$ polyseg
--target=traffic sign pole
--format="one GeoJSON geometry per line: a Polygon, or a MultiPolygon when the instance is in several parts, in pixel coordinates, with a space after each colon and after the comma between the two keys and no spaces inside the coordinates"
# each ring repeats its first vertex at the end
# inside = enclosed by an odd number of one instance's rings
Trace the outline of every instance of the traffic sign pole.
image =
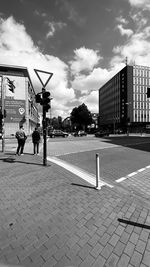
{"type": "MultiPolygon", "coordinates": [[[[47,134],[46,119],[46,112],[44,108],[44,104],[43,107],[43,165],[46,166],[47,166],[47,134]]],[[[44,90],[46,89],[42,88],[42,94],[46,91],[44,90]]]]}
{"type": "MultiPolygon", "coordinates": [[[[43,122],[42,120],[43,128],[43,165],[46,166],[47,166],[47,132],[46,117],[46,110],[44,106],[44,102],[43,104],[43,122]]],[[[43,86],[42,91],[42,99],[44,99],[44,93],[46,92],[45,88],[51,78],[53,74],[48,72],[35,69],[34,70],[42,85],[43,86]],[[49,74],[49,76],[46,82],[44,84],[39,74],[39,72],[46,74],[49,74]]]]}

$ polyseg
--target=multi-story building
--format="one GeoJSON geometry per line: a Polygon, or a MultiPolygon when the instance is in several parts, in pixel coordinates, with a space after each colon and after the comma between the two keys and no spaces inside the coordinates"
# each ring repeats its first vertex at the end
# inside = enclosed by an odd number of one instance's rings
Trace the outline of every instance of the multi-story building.
{"type": "Polygon", "coordinates": [[[4,109],[6,114],[4,120],[4,124],[5,136],[9,136],[15,134],[21,124],[23,124],[26,132],[29,136],[39,121],[38,111],[35,100],[35,93],[27,68],[16,66],[0,65],[0,100],[1,98],[0,105],[0,110],[4,109]],[[9,86],[9,81],[13,82],[14,87],[12,90],[9,86]]]}
{"type": "Polygon", "coordinates": [[[99,89],[99,121],[100,127],[105,128],[110,128],[114,133],[117,129],[128,130],[129,127],[131,131],[140,131],[150,127],[150,100],[147,96],[147,88],[150,87],[150,67],[137,65],[131,66],[127,65],[99,89]]]}

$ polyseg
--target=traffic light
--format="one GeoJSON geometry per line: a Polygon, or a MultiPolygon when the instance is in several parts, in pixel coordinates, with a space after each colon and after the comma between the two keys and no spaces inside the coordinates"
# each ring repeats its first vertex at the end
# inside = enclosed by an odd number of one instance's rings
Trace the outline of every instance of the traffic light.
{"type": "Polygon", "coordinates": [[[45,111],[46,111],[47,113],[50,108],[50,103],[49,105],[50,101],[50,92],[45,92],[47,91],[43,92],[43,106],[45,111]]]}
{"type": "Polygon", "coordinates": [[[9,87],[9,89],[13,94],[14,92],[15,86],[14,85],[14,81],[11,81],[7,76],[7,83],[9,87]]]}
{"type": "Polygon", "coordinates": [[[36,103],[40,103],[42,106],[42,99],[40,94],[36,94],[38,95],[35,95],[36,103]]]}
{"type": "Polygon", "coordinates": [[[146,95],[147,93],[147,98],[150,98],[150,88],[147,88],[147,92],[146,95]]]}

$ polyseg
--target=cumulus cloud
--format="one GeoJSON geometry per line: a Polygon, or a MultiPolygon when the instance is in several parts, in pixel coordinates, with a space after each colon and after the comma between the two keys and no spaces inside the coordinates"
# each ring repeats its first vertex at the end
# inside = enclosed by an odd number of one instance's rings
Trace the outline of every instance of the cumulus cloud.
{"type": "Polygon", "coordinates": [[[101,58],[97,51],[90,49],[84,48],[86,47],[82,47],[80,48],[75,50],[74,53],[75,54],[73,60],[69,62],[72,74],[76,75],[82,71],[91,71],[95,65],[96,66],[99,62],[99,61],[101,58]]]}
{"type": "MultiPolygon", "coordinates": [[[[13,17],[9,17],[9,18],[5,20],[1,19],[0,22],[0,36],[1,34],[0,43],[0,62],[4,64],[13,65],[23,66],[28,68],[32,82],[36,91],[41,90],[42,86],[35,73],[33,69],[38,69],[43,70],[54,73],[52,77],[47,86],[47,90],[49,90],[56,104],[57,109],[61,113],[64,109],[64,116],[68,100],[70,102],[74,100],[75,96],[73,88],[68,88],[68,82],[67,78],[68,74],[68,66],[62,61],[58,58],[51,55],[42,54],[38,48],[34,45],[32,38],[28,34],[23,24],[17,23],[13,17]]],[[[55,109],[55,106],[52,107],[55,109]]]]}
{"type": "Polygon", "coordinates": [[[110,77],[110,73],[107,69],[103,69],[99,67],[100,68],[95,68],[88,74],[90,75],[81,75],[81,74],[76,76],[72,83],[72,87],[76,90],[78,90],[82,93],[80,94],[87,94],[92,91],[94,90],[98,90],[110,77]]]}
{"type": "Polygon", "coordinates": [[[146,9],[150,10],[150,1],[148,0],[129,0],[129,2],[131,5],[132,6],[139,8],[146,9]]]}
{"type": "Polygon", "coordinates": [[[119,30],[122,36],[126,35],[128,37],[132,35],[133,33],[134,32],[130,29],[127,29],[123,28],[123,27],[120,23],[117,27],[119,30]]]}

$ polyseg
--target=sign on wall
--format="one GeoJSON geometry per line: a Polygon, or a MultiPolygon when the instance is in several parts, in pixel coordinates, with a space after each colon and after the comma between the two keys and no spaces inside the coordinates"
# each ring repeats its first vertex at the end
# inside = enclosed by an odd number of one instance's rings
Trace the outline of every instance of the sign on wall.
{"type": "Polygon", "coordinates": [[[5,76],[4,89],[4,104],[6,112],[6,115],[5,122],[11,123],[10,122],[14,123],[15,122],[19,122],[17,123],[24,121],[25,123],[25,113],[26,115],[25,108],[25,78],[23,77],[13,76],[7,75],[9,76],[5,76]],[[15,90],[11,90],[9,86],[9,79],[12,83],[13,81],[14,89],[15,90]]]}
{"type": "Polygon", "coordinates": [[[5,99],[5,105],[6,115],[5,122],[21,122],[21,120],[25,119],[25,101],[23,100],[7,99],[5,99]]]}

